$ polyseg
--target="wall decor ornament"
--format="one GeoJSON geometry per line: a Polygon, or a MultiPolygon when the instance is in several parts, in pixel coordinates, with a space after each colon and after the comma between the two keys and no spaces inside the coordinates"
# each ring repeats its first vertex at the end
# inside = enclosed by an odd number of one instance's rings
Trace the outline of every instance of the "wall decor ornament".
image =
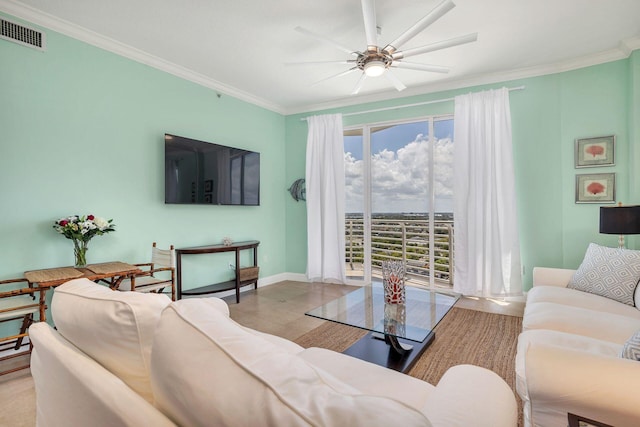
{"type": "Polygon", "coordinates": [[[75,267],[84,267],[87,265],[86,256],[88,249],[88,242],[95,236],[104,234],[115,230],[115,224],[112,223],[112,219],[107,220],[93,215],[75,215],[63,218],[54,222],[53,228],[59,233],[68,239],[72,240],[74,245],[75,267]]]}
{"type": "Polygon", "coordinates": [[[295,201],[306,201],[306,196],[305,179],[301,178],[294,181],[288,190],[295,201]]]}
{"type": "Polygon", "coordinates": [[[231,246],[233,243],[232,239],[228,236],[223,238],[222,242],[224,246],[231,246]]]}
{"type": "Polygon", "coordinates": [[[596,137],[580,139],[575,139],[575,168],[581,168],[592,167],[613,166],[615,163],[615,135],[596,137]]]}
{"type": "Polygon", "coordinates": [[[601,174],[580,174],[576,175],[575,203],[615,203],[615,173],[603,173],[601,174]]]}

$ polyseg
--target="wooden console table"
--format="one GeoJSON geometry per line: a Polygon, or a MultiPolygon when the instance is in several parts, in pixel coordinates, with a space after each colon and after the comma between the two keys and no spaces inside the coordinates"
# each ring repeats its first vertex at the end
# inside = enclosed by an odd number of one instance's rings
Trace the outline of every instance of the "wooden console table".
{"type": "Polygon", "coordinates": [[[176,255],[177,291],[177,300],[181,299],[183,295],[201,295],[225,291],[235,289],[236,295],[236,302],[239,303],[240,297],[240,287],[254,283],[257,290],[258,277],[257,254],[257,248],[260,242],[254,240],[234,243],[228,246],[221,244],[193,247],[175,249],[176,255]],[[235,278],[232,280],[182,291],[182,272],[181,259],[183,255],[222,253],[223,252],[235,252],[235,278]],[[240,268],[240,251],[253,249],[253,267],[240,268]]]}
{"type": "Polygon", "coordinates": [[[70,280],[80,278],[84,278],[94,281],[104,280],[108,279],[109,287],[114,290],[116,290],[124,278],[131,278],[143,272],[138,267],[127,263],[117,261],[95,264],[90,264],[83,268],[75,267],[63,267],[28,271],[24,273],[24,277],[28,282],[30,287],[37,289],[40,295],[40,320],[45,322],[46,318],[45,313],[46,309],[45,300],[47,290],[60,285],[70,280]]]}

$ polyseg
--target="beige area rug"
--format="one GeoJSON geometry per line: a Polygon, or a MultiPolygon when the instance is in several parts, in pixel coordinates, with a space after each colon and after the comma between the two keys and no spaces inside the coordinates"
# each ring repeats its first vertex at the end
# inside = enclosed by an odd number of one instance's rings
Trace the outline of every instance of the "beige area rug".
{"type": "MultiPolygon", "coordinates": [[[[522,327],[522,318],[453,307],[435,329],[436,338],[407,374],[435,385],[449,367],[461,364],[469,364],[483,367],[492,370],[502,377],[512,389],[518,403],[519,413],[518,425],[522,427],[522,407],[521,402],[515,391],[515,360],[517,339],[522,327]]],[[[341,352],[367,333],[363,330],[331,322],[326,323],[294,340],[303,347],[321,347],[341,352]]]]}

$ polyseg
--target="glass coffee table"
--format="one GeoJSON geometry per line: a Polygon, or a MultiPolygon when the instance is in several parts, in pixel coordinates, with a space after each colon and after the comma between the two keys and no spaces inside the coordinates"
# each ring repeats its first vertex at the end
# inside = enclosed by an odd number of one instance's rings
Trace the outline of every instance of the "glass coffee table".
{"type": "Polygon", "coordinates": [[[374,282],[306,313],[306,315],[367,330],[368,334],[342,353],[402,372],[408,371],[435,338],[433,330],[459,299],[459,294],[428,290],[407,286],[405,304],[385,304],[382,282],[374,282]]]}

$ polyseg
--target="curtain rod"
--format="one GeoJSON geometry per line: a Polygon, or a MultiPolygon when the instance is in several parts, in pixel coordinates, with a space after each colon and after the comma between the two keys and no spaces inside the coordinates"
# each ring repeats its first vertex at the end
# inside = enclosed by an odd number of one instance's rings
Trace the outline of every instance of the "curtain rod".
{"type": "MultiPolygon", "coordinates": [[[[416,103],[394,106],[362,111],[358,112],[345,113],[342,115],[343,117],[376,112],[398,109],[413,107],[438,103],[450,101],[454,101],[455,98],[447,98],[416,103]]],[[[524,90],[526,86],[517,86],[519,87],[508,88],[508,92],[519,90],[524,90]]],[[[304,117],[299,120],[306,121],[309,117],[304,117]]]]}

